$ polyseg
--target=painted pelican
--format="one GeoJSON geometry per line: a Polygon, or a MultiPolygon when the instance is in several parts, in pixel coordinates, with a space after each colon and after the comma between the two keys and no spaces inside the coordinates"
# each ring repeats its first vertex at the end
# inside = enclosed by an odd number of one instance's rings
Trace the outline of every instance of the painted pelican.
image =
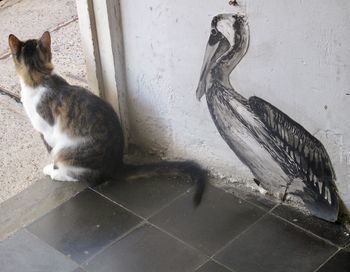
{"type": "Polygon", "coordinates": [[[333,222],[338,219],[339,201],[335,181],[336,177],[329,157],[323,145],[304,128],[270,103],[258,97],[254,96],[247,99],[237,92],[232,86],[229,79],[230,74],[245,55],[249,46],[249,28],[245,15],[238,14],[222,14],[213,18],[200,79],[196,94],[199,101],[205,93],[209,110],[216,127],[225,141],[243,163],[248,167],[264,189],[283,199],[289,194],[300,200],[314,216],[333,222]]]}

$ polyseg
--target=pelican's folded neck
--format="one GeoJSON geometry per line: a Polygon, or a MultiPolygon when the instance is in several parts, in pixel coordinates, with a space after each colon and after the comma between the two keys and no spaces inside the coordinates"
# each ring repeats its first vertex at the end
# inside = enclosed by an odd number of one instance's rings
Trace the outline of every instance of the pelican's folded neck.
{"type": "Polygon", "coordinates": [[[210,75],[213,80],[217,80],[221,82],[223,86],[227,86],[227,87],[231,86],[229,79],[230,75],[234,69],[242,59],[246,53],[248,49],[249,45],[249,30],[248,25],[243,26],[245,27],[240,27],[236,29],[235,41],[234,45],[229,48],[217,61],[212,64],[210,75]]]}

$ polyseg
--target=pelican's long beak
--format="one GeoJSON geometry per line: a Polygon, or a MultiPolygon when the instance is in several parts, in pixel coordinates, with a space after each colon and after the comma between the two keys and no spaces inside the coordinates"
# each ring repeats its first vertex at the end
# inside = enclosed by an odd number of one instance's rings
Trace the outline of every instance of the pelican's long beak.
{"type": "Polygon", "coordinates": [[[204,59],[202,66],[200,78],[196,92],[196,96],[199,101],[206,92],[207,84],[210,77],[208,75],[212,66],[213,65],[215,61],[214,56],[219,44],[219,42],[216,43],[211,45],[210,42],[211,38],[210,38],[206,48],[204,59]]]}
{"type": "Polygon", "coordinates": [[[206,49],[199,82],[196,92],[197,99],[200,100],[203,95],[205,94],[211,79],[211,75],[209,74],[214,66],[218,57],[220,57],[220,53],[222,53],[229,48],[229,42],[223,34],[219,31],[217,27],[219,22],[224,19],[232,18],[232,15],[226,14],[221,14],[214,17],[211,23],[211,31],[209,39],[207,45],[206,49]]]}
{"type": "Polygon", "coordinates": [[[206,49],[199,82],[196,92],[197,99],[200,100],[210,86],[212,80],[213,80],[212,76],[214,76],[217,80],[220,75],[215,72],[215,76],[210,73],[217,70],[212,70],[220,61],[220,57],[224,55],[229,49],[234,47],[237,37],[236,32],[237,28],[239,31],[244,25],[247,27],[246,21],[244,13],[236,11],[236,14],[220,14],[214,17],[211,24],[211,32],[206,49]]]}

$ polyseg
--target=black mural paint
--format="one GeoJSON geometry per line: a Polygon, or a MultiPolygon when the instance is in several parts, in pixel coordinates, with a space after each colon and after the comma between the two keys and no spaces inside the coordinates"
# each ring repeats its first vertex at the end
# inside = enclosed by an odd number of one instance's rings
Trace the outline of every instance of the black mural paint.
{"type": "Polygon", "coordinates": [[[239,15],[224,14],[213,17],[211,28],[211,32],[207,46],[199,84],[196,93],[199,100],[205,93],[209,110],[213,120],[221,136],[244,164],[248,166],[262,187],[284,200],[286,193],[299,197],[312,214],[320,218],[334,222],[338,219],[339,201],[335,181],[336,177],[329,157],[323,145],[303,127],[274,106],[262,99],[254,96],[247,99],[235,91],[229,80],[229,75],[245,55],[249,47],[249,27],[245,16],[239,15]]]}

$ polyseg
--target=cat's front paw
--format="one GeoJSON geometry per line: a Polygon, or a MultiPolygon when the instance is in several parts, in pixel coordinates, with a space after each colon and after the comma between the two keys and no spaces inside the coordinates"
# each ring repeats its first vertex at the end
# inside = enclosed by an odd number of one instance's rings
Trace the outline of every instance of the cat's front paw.
{"type": "Polygon", "coordinates": [[[43,169],[43,171],[44,175],[51,176],[54,169],[53,163],[46,165],[43,169]]]}

